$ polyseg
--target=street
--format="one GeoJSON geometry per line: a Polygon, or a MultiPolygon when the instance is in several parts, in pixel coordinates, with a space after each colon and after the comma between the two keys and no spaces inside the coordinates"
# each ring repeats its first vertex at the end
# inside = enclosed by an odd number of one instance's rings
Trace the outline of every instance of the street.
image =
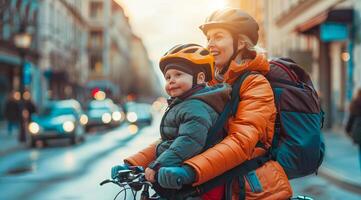
{"type": "MultiPolygon", "coordinates": [[[[99,183],[110,176],[110,168],[116,164],[122,162],[122,158],[130,155],[143,148],[158,137],[158,127],[161,116],[156,116],[153,125],[141,129],[135,134],[131,134],[127,128],[127,124],[123,124],[121,127],[108,131],[102,131],[95,134],[88,135],[85,142],[74,146],[70,146],[61,142],[62,141],[52,143],[47,147],[32,149],[26,149],[15,152],[5,156],[0,159],[0,189],[1,187],[0,199],[15,200],[25,199],[29,200],[64,199],[113,199],[120,190],[118,186],[111,184],[100,186],[99,183]]],[[[322,176],[312,176],[292,181],[294,196],[301,195],[311,196],[315,199],[326,200],[336,200],[341,199],[356,200],[360,199],[359,193],[353,193],[338,186],[321,177],[322,176]]],[[[121,196],[117,199],[124,199],[121,196]]]]}
{"type": "Polygon", "coordinates": [[[154,131],[157,127],[148,127],[141,129],[138,134],[142,134],[142,137],[129,133],[125,125],[117,129],[105,133],[92,135],[87,138],[86,142],[75,146],[70,146],[57,142],[55,147],[36,149],[28,149],[5,156],[0,159],[0,171],[1,175],[0,182],[0,186],[1,190],[0,199],[112,199],[119,189],[111,184],[100,187],[99,182],[110,177],[110,168],[121,161],[123,156],[124,157],[133,153],[138,149],[148,144],[146,143],[157,136],[154,131]],[[149,139],[144,137],[150,137],[149,139]]]}
{"type": "MultiPolygon", "coordinates": [[[[191,138],[180,142],[171,158],[189,158],[182,155],[203,143],[194,136],[202,136],[197,129],[208,120],[200,119],[208,115],[213,122],[218,113],[221,119],[230,119],[225,129],[230,136],[229,140],[213,149],[223,157],[213,158],[213,153],[196,161],[199,169],[213,170],[201,164],[211,160],[216,165],[230,166],[235,161],[248,159],[260,151],[253,146],[260,144],[270,150],[270,157],[279,161],[290,177],[303,171],[318,173],[290,181],[294,197],[305,195],[317,200],[361,200],[361,0],[202,0],[194,1],[176,0],[172,1],[158,0],[0,0],[0,200],[132,199],[131,191],[122,192],[121,184],[108,184],[100,186],[101,182],[110,178],[112,166],[123,164],[123,159],[137,152],[158,139],[162,114],[168,105],[176,105],[186,99],[199,99],[208,106],[204,115],[198,105],[187,106],[179,105],[179,111],[172,110],[162,125],[163,137],[170,139],[159,150],[168,149],[176,137],[191,138]],[[229,96],[228,89],[215,83],[229,84],[234,90],[229,96]],[[231,110],[232,117],[223,111],[231,110]]],[[[274,168],[265,175],[259,175],[262,184],[251,185],[253,192],[262,191],[265,196],[274,195],[269,186],[285,185],[277,198],[287,198],[292,193],[287,188],[287,177],[277,175],[279,169],[274,168]]],[[[167,161],[154,164],[154,169],[173,162],[167,161]]],[[[208,175],[201,170],[199,181],[208,175]]]]}

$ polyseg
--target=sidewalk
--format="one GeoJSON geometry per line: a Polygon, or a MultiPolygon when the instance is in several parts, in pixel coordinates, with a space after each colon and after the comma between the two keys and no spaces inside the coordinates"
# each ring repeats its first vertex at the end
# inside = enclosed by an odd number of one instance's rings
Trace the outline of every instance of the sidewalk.
{"type": "Polygon", "coordinates": [[[6,122],[4,121],[0,121],[0,156],[4,156],[5,155],[21,149],[23,149],[27,146],[24,144],[22,144],[18,142],[18,132],[16,131],[14,131],[12,135],[8,135],[7,131],[6,122]]]}
{"type": "Polygon", "coordinates": [[[324,136],[326,148],[326,154],[322,165],[319,170],[319,175],[330,180],[335,182],[336,184],[340,184],[345,186],[355,191],[361,192],[361,172],[359,164],[358,156],[358,146],[354,144],[348,136],[341,130],[324,130],[324,136]]]}

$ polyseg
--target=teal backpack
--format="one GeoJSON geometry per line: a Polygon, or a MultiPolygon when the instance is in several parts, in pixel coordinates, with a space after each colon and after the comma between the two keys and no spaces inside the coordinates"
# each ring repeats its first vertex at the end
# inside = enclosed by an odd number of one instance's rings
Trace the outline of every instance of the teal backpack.
{"type": "MultiPolygon", "coordinates": [[[[277,160],[285,171],[289,179],[301,177],[314,173],[316,173],[323,160],[325,151],[325,146],[321,130],[323,124],[324,114],[321,108],[319,98],[310,78],[306,72],[292,60],[288,58],[277,58],[270,61],[270,72],[265,76],[270,83],[274,93],[277,113],[274,136],[271,147],[265,155],[251,159],[215,178],[197,187],[198,191],[206,192],[218,185],[225,184],[233,179],[234,177],[241,176],[242,178],[250,172],[260,167],[269,160],[277,160]]],[[[245,78],[253,72],[247,71],[240,76],[232,86],[232,95],[231,99],[218,119],[215,125],[211,128],[207,144],[212,144],[219,133],[224,133],[223,128],[230,115],[235,115],[240,98],[239,93],[240,88],[245,78]]],[[[263,146],[259,142],[258,146],[263,146]]]]}

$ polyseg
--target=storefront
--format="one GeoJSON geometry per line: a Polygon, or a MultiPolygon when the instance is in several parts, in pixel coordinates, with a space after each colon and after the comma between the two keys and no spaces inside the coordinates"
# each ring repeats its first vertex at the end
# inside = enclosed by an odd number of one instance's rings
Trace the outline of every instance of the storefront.
{"type": "Polygon", "coordinates": [[[318,51],[318,75],[320,96],[322,101],[322,106],[326,114],[325,123],[325,127],[331,128],[334,125],[339,125],[343,122],[347,108],[347,106],[351,99],[354,86],[353,78],[354,74],[353,51],[354,36],[353,33],[354,31],[353,18],[354,13],[353,9],[337,9],[326,12],[328,11],[322,13],[299,25],[296,30],[302,34],[315,36],[318,40],[318,47],[313,50],[318,51]]]}

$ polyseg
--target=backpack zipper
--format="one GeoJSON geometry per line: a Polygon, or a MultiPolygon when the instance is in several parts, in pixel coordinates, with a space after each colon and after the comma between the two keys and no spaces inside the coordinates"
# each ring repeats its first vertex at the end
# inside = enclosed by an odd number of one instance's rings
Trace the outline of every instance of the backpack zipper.
{"type": "Polygon", "coordinates": [[[283,64],[273,61],[271,61],[270,64],[273,64],[281,68],[285,71],[286,71],[286,72],[289,76],[294,82],[299,82],[298,78],[285,66],[283,64]]]}

